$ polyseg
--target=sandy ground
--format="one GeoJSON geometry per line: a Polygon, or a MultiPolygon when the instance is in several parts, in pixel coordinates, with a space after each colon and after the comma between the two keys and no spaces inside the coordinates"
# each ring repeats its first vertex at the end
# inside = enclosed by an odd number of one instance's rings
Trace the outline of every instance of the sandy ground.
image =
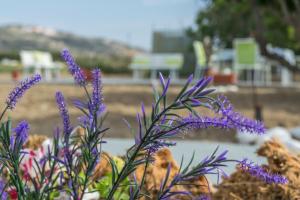
{"type": "MultiPolygon", "coordinates": [[[[61,90],[71,104],[71,99],[84,99],[84,92],[79,88],[72,85],[51,85],[41,84],[28,91],[17,106],[14,112],[10,112],[9,115],[15,122],[25,119],[29,121],[31,125],[31,132],[38,134],[52,135],[54,127],[61,124],[59,115],[56,106],[54,96],[56,91],[61,90]]],[[[135,114],[139,111],[140,103],[144,101],[149,111],[152,100],[152,88],[149,86],[116,86],[109,85],[104,87],[105,102],[108,109],[108,113],[105,125],[110,128],[106,136],[109,137],[133,137],[122,119],[127,119],[135,127],[135,114]]],[[[263,107],[263,112],[265,123],[267,127],[272,127],[280,124],[290,128],[300,125],[300,89],[258,89],[258,98],[260,103],[263,107]]],[[[235,106],[236,110],[240,111],[249,117],[253,117],[251,90],[250,88],[240,88],[238,93],[225,93],[235,106]]],[[[210,130],[200,131],[188,134],[186,137],[191,138],[228,141],[234,141],[233,132],[211,129],[210,130]]],[[[0,109],[3,109],[4,104],[6,97],[13,85],[5,84],[0,84],[0,103],[0,109]]],[[[75,123],[81,112],[70,106],[70,113],[73,125],[75,123]]],[[[179,91],[180,87],[173,87],[170,91],[171,99],[179,91]]]]}

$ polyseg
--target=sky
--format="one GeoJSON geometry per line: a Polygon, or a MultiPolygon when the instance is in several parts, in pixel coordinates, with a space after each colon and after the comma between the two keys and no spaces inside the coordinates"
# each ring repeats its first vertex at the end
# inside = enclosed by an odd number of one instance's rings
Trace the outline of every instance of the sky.
{"type": "Polygon", "coordinates": [[[133,46],[141,47],[147,50],[151,49],[151,34],[153,30],[176,30],[186,28],[194,25],[196,14],[203,4],[201,0],[85,0],[50,0],[46,1],[36,0],[28,0],[24,1],[16,0],[0,0],[2,8],[0,14],[0,25],[14,24],[37,25],[73,33],[88,37],[102,37],[125,42],[133,46]]]}

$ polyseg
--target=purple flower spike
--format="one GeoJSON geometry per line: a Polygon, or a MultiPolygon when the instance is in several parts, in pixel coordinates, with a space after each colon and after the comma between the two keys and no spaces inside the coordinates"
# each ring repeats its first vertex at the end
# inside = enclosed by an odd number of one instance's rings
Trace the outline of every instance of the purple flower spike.
{"type": "MultiPolygon", "coordinates": [[[[247,131],[251,133],[255,133],[260,134],[264,133],[265,129],[262,123],[257,121],[246,118],[238,113],[234,112],[226,112],[228,113],[223,113],[223,116],[219,117],[194,116],[190,116],[182,119],[181,124],[184,125],[181,129],[181,131],[190,130],[204,129],[212,127],[216,128],[225,129],[238,129],[243,131],[247,131]]],[[[177,132],[180,131],[178,128],[177,132]]]]}
{"type": "Polygon", "coordinates": [[[162,74],[160,73],[159,72],[159,77],[161,84],[163,88],[162,95],[160,96],[165,96],[170,84],[170,78],[167,79],[167,83],[165,80],[162,74]]]}
{"type": "Polygon", "coordinates": [[[16,127],[13,131],[14,131],[16,135],[15,136],[16,140],[20,142],[22,144],[24,144],[27,140],[28,139],[29,125],[26,121],[21,121],[16,127]]]}
{"type": "Polygon", "coordinates": [[[273,183],[278,184],[286,184],[288,183],[288,179],[285,177],[281,175],[277,174],[273,174],[269,173],[264,169],[256,164],[247,160],[248,159],[245,159],[239,162],[240,167],[242,170],[247,172],[253,176],[257,177],[259,179],[264,181],[269,184],[273,183]]]}
{"type": "Polygon", "coordinates": [[[192,81],[194,76],[193,75],[192,73],[191,76],[190,74],[187,80],[187,84],[190,84],[192,81]]]}
{"type": "Polygon", "coordinates": [[[191,117],[183,118],[181,124],[185,125],[185,128],[189,130],[205,129],[211,127],[225,129],[235,128],[231,125],[233,124],[228,123],[226,119],[217,117],[214,118],[210,117],[204,117],[198,116],[200,117],[193,116],[189,116],[191,117]]]}
{"type": "Polygon", "coordinates": [[[28,78],[20,82],[10,93],[6,101],[8,108],[12,110],[13,109],[14,109],[16,105],[18,100],[23,96],[26,91],[41,80],[41,77],[38,73],[30,78],[28,78]]]}
{"type": "MultiPolygon", "coordinates": [[[[195,94],[200,92],[211,82],[212,78],[210,77],[206,78],[203,78],[196,82],[196,84],[186,91],[183,95],[184,96],[189,96],[195,92],[195,94]]],[[[190,84],[192,81],[193,80],[193,76],[191,74],[188,79],[187,84],[190,84]]],[[[199,96],[199,94],[196,95],[199,96]]]]}
{"type": "Polygon", "coordinates": [[[105,106],[103,105],[103,101],[102,86],[101,73],[100,69],[95,69],[92,71],[93,77],[93,84],[92,103],[92,110],[96,112],[98,112],[100,109],[100,112],[103,112],[105,110],[105,106]]]}
{"type": "Polygon", "coordinates": [[[137,145],[138,144],[140,143],[143,136],[142,124],[141,119],[139,113],[137,113],[137,120],[139,128],[138,127],[138,132],[135,137],[135,141],[137,145]]]}
{"type": "Polygon", "coordinates": [[[141,106],[142,113],[144,120],[146,118],[146,114],[145,107],[144,103],[142,101],[141,106]]]}
{"type": "Polygon", "coordinates": [[[129,122],[124,118],[123,119],[124,123],[125,123],[129,130],[133,129],[132,128],[129,122]]]}
{"type": "Polygon", "coordinates": [[[147,152],[151,154],[151,155],[155,153],[159,150],[163,148],[169,148],[176,145],[176,142],[173,142],[165,140],[156,140],[156,141],[152,143],[145,147],[143,148],[148,151],[147,152]]]}
{"type": "Polygon", "coordinates": [[[223,117],[227,119],[228,123],[233,124],[231,125],[235,127],[238,129],[243,132],[247,132],[251,133],[262,134],[265,132],[265,128],[263,123],[259,121],[250,119],[243,116],[239,113],[234,111],[232,104],[229,102],[227,98],[223,96],[219,96],[218,98],[218,102],[220,106],[219,111],[219,112],[223,117]]]}
{"type": "Polygon", "coordinates": [[[223,161],[227,159],[227,156],[228,150],[226,150],[222,152],[216,159],[216,160],[221,161],[223,161]]]}
{"type": "Polygon", "coordinates": [[[86,85],[86,77],[83,73],[81,69],[77,64],[74,59],[69,50],[65,49],[61,52],[61,55],[65,62],[67,63],[70,74],[73,76],[75,81],[78,85],[82,86],[86,85]]]}
{"type": "Polygon", "coordinates": [[[8,194],[5,190],[5,185],[4,181],[0,180],[0,196],[2,200],[7,200],[8,198],[8,194]]]}
{"type": "Polygon", "coordinates": [[[88,104],[86,104],[86,103],[81,101],[77,99],[75,99],[74,101],[73,99],[73,104],[76,108],[83,109],[87,109],[88,108],[88,104]]]}
{"type": "Polygon", "coordinates": [[[70,121],[68,111],[66,105],[65,100],[62,93],[61,92],[57,92],[56,95],[56,100],[58,107],[60,111],[61,116],[63,121],[64,130],[64,134],[69,134],[71,130],[70,123],[70,121]]]}
{"type": "Polygon", "coordinates": [[[60,131],[59,127],[56,127],[54,131],[54,139],[58,140],[60,136],[60,131]]]}
{"type": "Polygon", "coordinates": [[[162,96],[165,96],[168,90],[170,83],[170,77],[169,79],[168,77],[167,82],[165,86],[164,90],[162,94],[162,96]]]}
{"type": "Polygon", "coordinates": [[[159,77],[161,84],[163,87],[164,89],[165,87],[165,80],[161,72],[159,72],[159,77]]]}
{"type": "Polygon", "coordinates": [[[209,77],[204,78],[198,81],[195,86],[198,88],[202,89],[201,90],[207,86],[213,79],[213,78],[209,76],[209,77]]]}

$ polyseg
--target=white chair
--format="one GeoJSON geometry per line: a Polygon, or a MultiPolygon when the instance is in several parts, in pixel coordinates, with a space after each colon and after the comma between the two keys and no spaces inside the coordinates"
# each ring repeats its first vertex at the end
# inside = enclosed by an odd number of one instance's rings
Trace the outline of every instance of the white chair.
{"type": "MultiPolygon", "coordinates": [[[[278,55],[285,59],[286,61],[293,65],[296,65],[297,63],[297,58],[295,55],[294,51],[293,51],[290,49],[285,49],[277,47],[273,47],[270,43],[267,47],[267,50],[270,52],[278,55]]],[[[280,64],[281,63],[275,62],[274,61],[274,66],[275,64],[278,68],[277,69],[279,70],[281,79],[281,85],[284,86],[288,86],[292,85],[293,81],[293,79],[292,72],[285,67],[280,64]]]]}
{"type": "Polygon", "coordinates": [[[25,76],[27,76],[30,71],[30,69],[34,69],[34,73],[38,73],[42,75],[45,81],[51,81],[53,78],[54,73],[56,78],[58,78],[60,73],[61,66],[60,66],[53,62],[52,56],[49,52],[35,51],[22,51],[20,52],[21,62],[24,68],[25,76]]]}

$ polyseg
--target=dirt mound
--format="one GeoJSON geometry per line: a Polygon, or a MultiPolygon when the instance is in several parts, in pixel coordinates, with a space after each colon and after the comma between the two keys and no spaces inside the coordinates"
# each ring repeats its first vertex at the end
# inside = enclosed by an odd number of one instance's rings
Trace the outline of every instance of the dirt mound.
{"type": "Polygon", "coordinates": [[[263,166],[267,170],[273,173],[278,173],[286,177],[289,181],[287,185],[282,185],[268,184],[262,181],[257,178],[250,175],[239,169],[235,172],[229,177],[224,179],[222,183],[217,186],[217,192],[213,194],[213,199],[229,199],[240,200],[244,199],[251,200],[272,200],[276,199],[285,200],[293,200],[300,199],[300,157],[291,153],[279,142],[275,140],[271,140],[273,141],[266,142],[263,146],[258,149],[257,154],[263,156],[267,158],[268,164],[263,166]]]}

